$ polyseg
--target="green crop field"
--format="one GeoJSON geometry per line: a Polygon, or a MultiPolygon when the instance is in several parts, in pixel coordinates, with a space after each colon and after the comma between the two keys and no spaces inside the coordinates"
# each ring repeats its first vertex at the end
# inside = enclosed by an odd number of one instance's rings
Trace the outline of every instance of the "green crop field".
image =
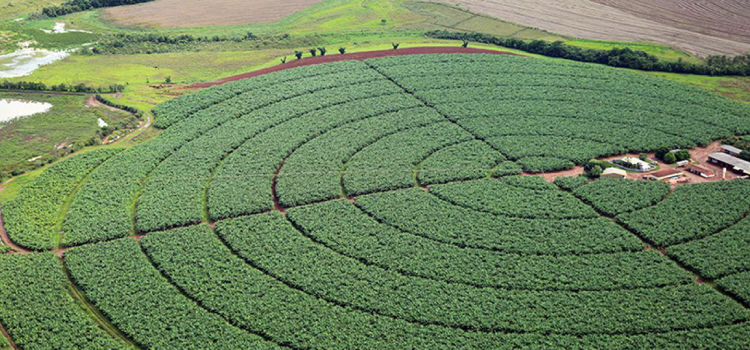
{"type": "Polygon", "coordinates": [[[0,254],[0,321],[18,348],[267,349],[492,349],[531,348],[681,349],[686,348],[747,349],[750,345],[750,242],[746,238],[750,200],[750,181],[738,180],[670,187],[664,183],[606,179],[562,178],[551,184],[535,174],[571,168],[593,158],[662,148],[694,148],[726,136],[750,134],[750,108],[700,89],[662,79],[597,65],[497,54],[431,54],[346,61],[293,68],[209,88],[160,104],[152,110],[160,133],[151,140],[128,148],[94,150],[55,164],[29,182],[2,209],[5,227],[19,254],[0,254]]]}

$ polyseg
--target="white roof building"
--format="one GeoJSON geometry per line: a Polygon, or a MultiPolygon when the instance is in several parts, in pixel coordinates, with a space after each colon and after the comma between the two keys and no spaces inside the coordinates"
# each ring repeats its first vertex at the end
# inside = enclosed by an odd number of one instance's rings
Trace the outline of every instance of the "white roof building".
{"type": "Polygon", "coordinates": [[[600,177],[603,178],[623,178],[627,177],[627,173],[625,170],[617,168],[610,167],[610,168],[605,169],[602,173],[600,177]]]}
{"type": "Polygon", "coordinates": [[[643,171],[647,171],[653,168],[651,164],[638,158],[632,157],[625,157],[621,160],[628,163],[633,164],[638,167],[639,170],[643,171]]]}

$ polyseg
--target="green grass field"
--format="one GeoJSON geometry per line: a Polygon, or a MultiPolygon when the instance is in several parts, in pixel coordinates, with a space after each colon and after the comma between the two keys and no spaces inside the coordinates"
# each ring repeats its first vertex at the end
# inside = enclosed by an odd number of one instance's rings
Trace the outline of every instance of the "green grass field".
{"type": "Polygon", "coordinates": [[[22,93],[0,92],[0,99],[13,99],[46,102],[53,105],[50,111],[14,120],[4,125],[0,132],[0,171],[8,173],[14,170],[27,171],[52,161],[68,151],[69,146],[85,142],[95,137],[99,127],[96,121],[100,118],[112,126],[123,125],[135,125],[135,118],[129,114],[121,112],[115,112],[103,107],[86,107],[85,102],[88,96],[56,95],[33,93],[22,93]],[[28,160],[41,156],[38,160],[30,161],[28,160]]]}
{"type": "Polygon", "coordinates": [[[41,10],[43,7],[61,5],[66,0],[0,0],[0,21],[26,17],[29,14],[41,10]]]}

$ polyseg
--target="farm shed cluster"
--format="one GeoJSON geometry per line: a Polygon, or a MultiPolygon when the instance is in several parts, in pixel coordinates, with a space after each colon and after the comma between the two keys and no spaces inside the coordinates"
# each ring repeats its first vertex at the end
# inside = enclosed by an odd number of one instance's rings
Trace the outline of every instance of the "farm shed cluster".
{"type": "Polygon", "coordinates": [[[673,169],[664,169],[666,170],[661,170],[649,175],[645,175],[644,178],[649,180],[662,181],[676,179],[681,177],[685,174],[681,171],[673,169]]]}
{"type": "Polygon", "coordinates": [[[614,178],[619,179],[626,178],[627,174],[628,173],[624,170],[617,168],[606,168],[602,173],[600,177],[603,178],[614,178]]]}
{"type": "Polygon", "coordinates": [[[738,173],[745,175],[750,175],[750,162],[737,158],[727,153],[716,152],[709,155],[709,162],[720,166],[729,168],[738,173]]]}

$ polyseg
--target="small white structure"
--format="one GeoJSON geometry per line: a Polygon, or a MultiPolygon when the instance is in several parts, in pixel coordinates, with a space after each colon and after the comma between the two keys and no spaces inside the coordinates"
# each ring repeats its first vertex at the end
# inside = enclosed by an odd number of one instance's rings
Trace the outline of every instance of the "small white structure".
{"type": "Polygon", "coordinates": [[[609,178],[622,179],[627,177],[627,173],[625,170],[617,168],[610,167],[610,168],[605,169],[602,173],[600,177],[603,178],[609,178]]]}
{"type": "Polygon", "coordinates": [[[632,157],[625,157],[621,160],[626,163],[633,164],[638,169],[641,171],[649,171],[653,169],[653,166],[649,163],[638,158],[632,157]]]}

